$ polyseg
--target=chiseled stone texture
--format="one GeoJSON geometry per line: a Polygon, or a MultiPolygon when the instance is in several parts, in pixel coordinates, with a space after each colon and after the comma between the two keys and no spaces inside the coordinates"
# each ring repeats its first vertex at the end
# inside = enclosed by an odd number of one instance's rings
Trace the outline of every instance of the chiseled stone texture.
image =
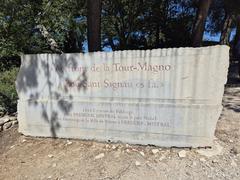
{"type": "Polygon", "coordinates": [[[101,52],[82,54],[48,54],[26,55],[22,56],[22,63],[16,84],[19,96],[18,109],[19,131],[26,135],[51,137],[75,138],[118,141],[140,144],[152,144],[162,146],[195,147],[211,145],[217,121],[222,109],[222,98],[227,77],[229,62],[229,46],[213,46],[201,48],[185,48],[159,49],[142,51],[138,50],[134,51],[101,52]]]}

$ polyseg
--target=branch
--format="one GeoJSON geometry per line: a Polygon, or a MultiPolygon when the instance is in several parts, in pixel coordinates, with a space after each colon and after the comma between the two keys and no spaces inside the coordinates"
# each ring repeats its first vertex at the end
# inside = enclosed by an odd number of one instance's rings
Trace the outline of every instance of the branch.
{"type": "Polygon", "coordinates": [[[51,50],[53,50],[55,52],[59,53],[63,53],[63,52],[59,47],[56,41],[51,37],[50,33],[49,33],[44,25],[43,25],[40,24],[36,26],[37,30],[38,28],[40,32],[43,37],[46,38],[46,39],[48,42],[50,46],[51,50]]]}

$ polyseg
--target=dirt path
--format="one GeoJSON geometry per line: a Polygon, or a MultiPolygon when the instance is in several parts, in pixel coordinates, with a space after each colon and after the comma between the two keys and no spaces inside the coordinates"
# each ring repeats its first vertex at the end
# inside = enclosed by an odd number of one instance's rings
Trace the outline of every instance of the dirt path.
{"type": "Polygon", "coordinates": [[[45,179],[81,179],[85,180],[92,179],[106,180],[119,179],[130,180],[171,179],[226,179],[237,180],[240,176],[240,88],[228,88],[225,94],[223,103],[224,109],[217,126],[216,137],[216,147],[212,150],[205,150],[204,152],[212,153],[213,156],[209,157],[199,153],[197,149],[160,148],[151,146],[135,146],[124,144],[111,144],[88,141],[57,139],[35,138],[25,137],[17,133],[17,128],[13,128],[7,131],[0,133],[0,180],[45,179]]]}

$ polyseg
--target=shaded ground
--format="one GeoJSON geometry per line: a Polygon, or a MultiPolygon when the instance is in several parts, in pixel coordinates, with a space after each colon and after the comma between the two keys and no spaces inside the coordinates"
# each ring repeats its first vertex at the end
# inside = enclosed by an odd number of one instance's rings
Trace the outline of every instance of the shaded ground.
{"type": "Polygon", "coordinates": [[[227,88],[225,94],[223,103],[224,109],[218,123],[216,133],[216,141],[223,149],[220,154],[210,157],[204,156],[196,152],[196,149],[184,149],[186,153],[186,157],[179,158],[179,152],[183,149],[171,148],[160,148],[149,146],[135,146],[123,144],[111,144],[88,141],[73,140],[69,141],[65,139],[53,139],[25,137],[17,133],[17,128],[13,128],[7,131],[0,133],[0,180],[23,179],[60,179],[97,179],[101,180],[120,179],[134,180],[141,179],[202,179],[239,179],[240,175],[240,94],[240,88],[227,88]]]}

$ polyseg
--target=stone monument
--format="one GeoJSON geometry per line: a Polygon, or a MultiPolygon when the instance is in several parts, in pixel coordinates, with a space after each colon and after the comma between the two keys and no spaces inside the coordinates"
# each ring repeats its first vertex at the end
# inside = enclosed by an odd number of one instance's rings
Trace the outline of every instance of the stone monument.
{"type": "Polygon", "coordinates": [[[213,46],[200,48],[175,48],[169,49],[139,50],[108,52],[101,52],[81,54],[44,54],[22,55],[22,62],[16,83],[19,98],[18,103],[18,109],[19,131],[25,135],[45,137],[92,139],[102,141],[118,141],[136,144],[150,144],[162,146],[193,147],[210,146],[214,136],[215,127],[222,109],[222,99],[226,82],[229,63],[229,46],[213,46]]]}

